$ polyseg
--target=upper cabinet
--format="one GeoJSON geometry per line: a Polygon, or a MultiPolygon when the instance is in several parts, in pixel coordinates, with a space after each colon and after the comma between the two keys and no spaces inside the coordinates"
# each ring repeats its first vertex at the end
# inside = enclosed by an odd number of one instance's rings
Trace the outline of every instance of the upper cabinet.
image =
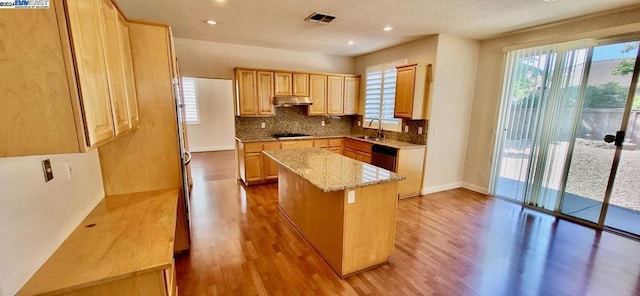
{"type": "Polygon", "coordinates": [[[292,94],[292,74],[290,73],[285,73],[277,72],[273,75],[275,75],[275,88],[274,95],[277,96],[291,96],[292,94]]]}
{"type": "Polygon", "coordinates": [[[355,75],[307,73],[272,70],[263,70],[243,68],[235,68],[234,83],[234,96],[237,116],[274,116],[275,112],[272,101],[274,96],[284,96],[309,97],[313,104],[307,107],[308,115],[317,115],[321,116],[334,115],[351,115],[358,114],[359,99],[360,77],[355,75]]]}
{"type": "Polygon", "coordinates": [[[322,75],[310,74],[310,97],[313,104],[308,107],[308,115],[325,115],[327,109],[326,105],[327,99],[327,75],[322,75]]]}
{"type": "Polygon", "coordinates": [[[358,103],[360,83],[360,78],[358,77],[344,76],[344,114],[349,115],[358,114],[358,103]]]}
{"type": "Polygon", "coordinates": [[[412,119],[428,119],[430,114],[429,108],[430,102],[431,70],[431,64],[427,65],[422,65],[414,64],[397,67],[396,98],[395,100],[394,117],[412,119]]]}
{"type": "Polygon", "coordinates": [[[293,73],[293,96],[306,97],[310,96],[309,95],[309,74],[301,73],[293,73]]]}
{"type": "Polygon", "coordinates": [[[274,83],[274,76],[272,72],[243,69],[235,68],[235,83],[236,115],[241,116],[265,116],[274,115],[272,100],[274,93],[273,87],[274,83]]]}
{"type": "Polygon", "coordinates": [[[344,92],[343,94],[344,86],[344,76],[330,75],[327,78],[327,115],[340,115],[344,114],[344,92]]]}
{"type": "Polygon", "coordinates": [[[133,80],[130,55],[125,52],[129,36],[123,34],[121,15],[109,0],[68,0],[65,5],[57,1],[50,1],[50,9],[24,10],[4,10],[0,12],[0,40],[4,41],[2,55],[0,59],[0,93],[6,94],[0,97],[0,119],[6,132],[0,134],[0,157],[84,152],[103,144],[134,127],[137,121],[137,105],[133,80]]]}

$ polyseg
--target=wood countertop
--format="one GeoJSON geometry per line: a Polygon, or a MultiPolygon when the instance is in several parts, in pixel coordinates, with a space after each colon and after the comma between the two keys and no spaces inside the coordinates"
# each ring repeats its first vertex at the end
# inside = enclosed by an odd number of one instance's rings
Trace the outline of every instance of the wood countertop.
{"type": "Polygon", "coordinates": [[[317,187],[324,192],[340,191],[347,189],[390,182],[397,182],[407,178],[382,168],[346,157],[340,154],[318,148],[303,148],[301,149],[271,150],[263,151],[264,154],[273,159],[281,165],[293,172],[317,187]]]}
{"type": "Polygon", "coordinates": [[[73,291],[100,283],[113,281],[127,277],[172,267],[177,205],[179,193],[177,189],[165,190],[110,196],[103,199],[21,289],[17,295],[53,295],[73,291]]]}

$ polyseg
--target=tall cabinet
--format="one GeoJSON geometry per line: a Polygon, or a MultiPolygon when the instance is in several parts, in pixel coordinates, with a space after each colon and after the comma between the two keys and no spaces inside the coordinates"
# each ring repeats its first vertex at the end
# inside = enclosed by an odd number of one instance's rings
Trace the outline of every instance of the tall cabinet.
{"type": "Polygon", "coordinates": [[[187,157],[183,153],[181,142],[186,142],[177,120],[179,111],[180,90],[177,64],[170,29],[166,25],[137,22],[130,22],[129,29],[134,69],[137,85],[138,103],[140,111],[140,127],[136,132],[127,134],[120,139],[101,146],[99,151],[105,194],[112,195],[166,189],[181,189],[180,202],[178,206],[178,215],[175,246],[176,251],[186,250],[189,246],[188,195],[188,185],[186,181],[187,167],[183,165],[187,157]]]}

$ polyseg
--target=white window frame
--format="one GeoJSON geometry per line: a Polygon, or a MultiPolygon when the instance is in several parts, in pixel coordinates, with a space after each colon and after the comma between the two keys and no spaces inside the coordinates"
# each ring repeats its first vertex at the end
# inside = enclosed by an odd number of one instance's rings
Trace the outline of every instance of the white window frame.
{"type": "MultiPolygon", "coordinates": [[[[376,65],[367,66],[365,72],[365,93],[364,98],[365,104],[362,128],[378,129],[376,119],[381,121],[381,126],[383,130],[401,132],[402,128],[402,119],[390,117],[383,118],[384,116],[382,111],[384,104],[384,99],[385,95],[384,86],[385,71],[394,70],[398,66],[406,65],[408,62],[408,58],[376,65]],[[369,74],[373,72],[383,72],[380,88],[380,110],[379,115],[377,118],[368,114],[366,109],[367,101],[367,90],[369,74]],[[368,125],[372,122],[371,126],[368,125]]],[[[392,88],[394,101],[395,101],[395,83],[392,88]]]]}
{"type": "Polygon", "coordinates": [[[199,103],[198,95],[197,78],[191,77],[182,77],[182,89],[184,100],[185,120],[187,124],[191,125],[195,125],[200,124],[199,103]],[[190,85],[193,85],[193,90],[191,90],[190,85]],[[189,95],[193,92],[193,96],[189,95]],[[195,117],[195,119],[192,118],[195,117]]]}

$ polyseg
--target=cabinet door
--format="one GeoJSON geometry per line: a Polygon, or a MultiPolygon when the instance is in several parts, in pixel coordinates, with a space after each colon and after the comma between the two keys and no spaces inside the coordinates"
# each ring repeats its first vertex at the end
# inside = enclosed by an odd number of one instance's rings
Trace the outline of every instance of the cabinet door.
{"type": "MultiPolygon", "coordinates": [[[[264,172],[264,179],[267,180],[277,179],[278,175],[278,163],[273,160],[269,157],[263,154],[264,172]]],[[[264,150],[279,150],[280,148],[280,144],[279,142],[273,143],[266,143],[265,141],[264,146],[264,150]]]]}
{"type": "Polygon", "coordinates": [[[245,153],[245,170],[246,182],[259,181],[263,180],[263,161],[262,152],[256,153],[245,153]]]}
{"type": "Polygon", "coordinates": [[[359,77],[344,77],[344,114],[349,115],[357,114],[358,110],[359,91],[360,79],[359,77]]]}
{"type": "Polygon", "coordinates": [[[293,75],[293,95],[296,96],[306,97],[309,96],[309,74],[295,73],[293,75]]]}
{"type": "Polygon", "coordinates": [[[272,101],[273,97],[273,72],[266,72],[258,71],[257,74],[257,94],[259,107],[258,114],[261,115],[274,115],[274,109],[272,101]]]}
{"type": "Polygon", "coordinates": [[[114,135],[114,127],[111,115],[111,104],[109,96],[109,88],[101,35],[100,12],[98,5],[104,0],[68,0],[67,4],[68,22],[71,40],[73,46],[75,63],[77,67],[77,73],[80,89],[86,137],[88,146],[94,146],[98,143],[111,139],[114,135]]]}
{"type": "Polygon", "coordinates": [[[104,46],[110,97],[111,101],[111,107],[115,125],[115,132],[116,136],[130,129],[130,117],[128,111],[127,94],[125,88],[125,77],[122,52],[120,44],[120,39],[118,14],[119,14],[110,0],[101,0],[97,5],[99,6],[102,18],[102,38],[104,46]]]}
{"type": "Polygon", "coordinates": [[[311,74],[309,79],[310,81],[310,97],[313,103],[312,105],[308,107],[308,115],[326,115],[327,85],[327,75],[315,75],[311,74]]]}
{"type": "Polygon", "coordinates": [[[355,150],[348,148],[345,147],[343,150],[343,155],[350,158],[355,159],[357,159],[357,152],[355,150]]]}
{"type": "Polygon", "coordinates": [[[343,154],[343,150],[342,147],[329,147],[328,150],[339,154],[343,154]]]}
{"type": "Polygon", "coordinates": [[[413,109],[414,89],[415,84],[416,64],[411,66],[403,67],[398,67],[397,70],[396,95],[394,111],[394,117],[405,118],[411,118],[413,109]]]}
{"type": "Polygon", "coordinates": [[[329,140],[327,139],[322,139],[320,140],[314,140],[313,143],[313,147],[320,148],[327,148],[329,145],[329,140]]]}
{"type": "Polygon", "coordinates": [[[276,96],[291,96],[292,94],[292,74],[290,73],[275,73],[275,90],[274,92],[276,96]]]}
{"type": "Polygon", "coordinates": [[[357,151],[356,154],[356,159],[363,162],[371,164],[371,155],[370,153],[360,152],[362,151],[357,151]]]}
{"type": "Polygon", "coordinates": [[[237,105],[238,115],[258,115],[258,104],[256,82],[256,71],[250,70],[237,69],[236,77],[237,99],[237,105]]]}
{"type": "Polygon", "coordinates": [[[128,105],[128,111],[130,119],[130,123],[133,128],[139,126],[139,115],[136,90],[135,85],[135,79],[133,69],[131,50],[128,24],[125,18],[118,13],[119,42],[122,55],[123,68],[124,72],[125,89],[128,105]]]}
{"type": "Polygon", "coordinates": [[[344,112],[344,101],[343,97],[344,93],[344,76],[337,76],[331,75],[327,77],[328,83],[327,100],[328,104],[327,113],[331,115],[342,115],[344,112]]]}

